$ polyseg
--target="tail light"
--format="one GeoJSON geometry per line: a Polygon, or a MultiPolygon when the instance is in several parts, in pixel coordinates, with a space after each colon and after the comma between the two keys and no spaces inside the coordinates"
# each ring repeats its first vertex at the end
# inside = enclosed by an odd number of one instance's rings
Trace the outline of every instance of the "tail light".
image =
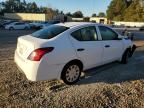
{"type": "Polygon", "coordinates": [[[34,61],[40,61],[41,59],[44,55],[53,51],[54,47],[48,47],[46,48],[40,48],[33,51],[28,57],[29,60],[34,61]]]}

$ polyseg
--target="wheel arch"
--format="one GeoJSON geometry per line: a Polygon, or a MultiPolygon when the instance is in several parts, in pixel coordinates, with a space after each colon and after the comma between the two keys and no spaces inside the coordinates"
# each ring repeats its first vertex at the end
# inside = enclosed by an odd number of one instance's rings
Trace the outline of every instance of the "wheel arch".
{"type": "Polygon", "coordinates": [[[129,55],[127,56],[132,57],[131,56],[132,49],[130,45],[129,47],[126,48],[123,53],[120,61],[121,61],[122,64],[127,64],[127,60],[125,59],[128,57],[126,56],[129,51],[129,55]]]}
{"type": "Polygon", "coordinates": [[[131,56],[132,56],[137,47],[135,44],[131,46],[130,46],[125,49],[124,54],[128,49],[130,52],[131,56]]]}
{"type": "Polygon", "coordinates": [[[60,78],[62,78],[62,75],[63,71],[68,65],[73,64],[78,64],[79,65],[81,70],[83,70],[83,66],[84,68],[82,61],[78,60],[79,59],[75,59],[73,60],[72,60],[67,63],[66,64],[63,68],[60,75],[60,78]]]}
{"type": "Polygon", "coordinates": [[[131,51],[132,47],[131,49],[131,46],[130,46],[126,48],[123,53],[122,56],[128,51],[131,51]]]}

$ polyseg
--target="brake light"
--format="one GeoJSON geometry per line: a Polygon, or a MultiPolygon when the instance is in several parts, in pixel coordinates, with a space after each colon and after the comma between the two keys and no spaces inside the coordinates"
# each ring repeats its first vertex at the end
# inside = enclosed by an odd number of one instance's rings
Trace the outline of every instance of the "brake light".
{"type": "Polygon", "coordinates": [[[33,51],[28,57],[29,60],[34,61],[40,61],[42,57],[46,54],[51,52],[52,50],[53,52],[54,47],[48,47],[46,48],[40,48],[33,51]]]}

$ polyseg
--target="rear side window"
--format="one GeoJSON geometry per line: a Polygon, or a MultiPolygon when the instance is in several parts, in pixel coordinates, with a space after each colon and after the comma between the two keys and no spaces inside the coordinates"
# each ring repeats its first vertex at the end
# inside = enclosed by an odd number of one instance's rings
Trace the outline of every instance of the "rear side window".
{"type": "Polygon", "coordinates": [[[97,39],[97,34],[95,26],[89,26],[91,27],[86,27],[78,30],[74,32],[71,34],[73,38],[74,37],[76,40],[81,41],[96,41],[97,39]]]}
{"type": "Polygon", "coordinates": [[[43,39],[50,39],[54,37],[67,30],[68,29],[70,28],[62,26],[56,25],[50,25],[52,26],[48,26],[47,28],[39,30],[39,31],[33,33],[32,36],[35,37],[43,39]]]}
{"type": "Polygon", "coordinates": [[[17,23],[14,25],[23,25],[25,23],[17,23]]]}
{"type": "Polygon", "coordinates": [[[78,30],[76,31],[71,34],[73,38],[74,37],[76,40],[80,41],[83,41],[81,34],[81,30],[78,30]]]}
{"type": "Polygon", "coordinates": [[[118,34],[111,29],[107,27],[101,26],[99,26],[99,29],[103,40],[114,40],[118,38],[118,34]]]}

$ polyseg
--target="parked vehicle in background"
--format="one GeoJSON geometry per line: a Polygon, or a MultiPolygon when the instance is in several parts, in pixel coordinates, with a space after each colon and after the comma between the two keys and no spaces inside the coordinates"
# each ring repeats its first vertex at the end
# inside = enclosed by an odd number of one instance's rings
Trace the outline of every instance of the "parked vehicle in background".
{"type": "Polygon", "coordinates": [[[60,21],[56,20],[50,20],[52,21],[39,22],[37,22],[29,23],[31,28],[38,30],[51,25],[54,24],[60,23],[60,21]]]}
{"type": "Polygon", "coordinates": [[[9,20],[7,21],[8,20],[1,22],[0,26],[1,24],[1,27],[5,28],[5,26],[10,24],[14,22],[17,22],[15,21],[9,20]]]}
{"type": "Polygon", "coordinates": [[[31,22],[33,23],[29,23],[30,27],[33,29],[41,29],[39,28],[43,25],[39,22],[31,22]]]}
{"type": "Polygon", "coordinates": [[[144,26],[141,26],[139,30],[142,31],[144,30],[144,26]]]}
{"type": "Polygon", "coordinates": [[[48,23],[48,21],[44,22],[41,22],[41,24],[39,28],[40,29],[41,29],[45,26],[47,25],[47,26],[51,25],[48,23]]]}
{"type": "Polygon", "coordinates": [[[47,23],[52,24],[57,24],[61,22],[62,21],[56,20],[52,20],[47,23]]]}
{"type": "Polygon", "coordinates": [[[122,31],[122,35],[127,37],[132,40],[134,40],[134,33],[131,32],[126,29],[122,31]]]}
{"type": "Polygon", "coordinates": [[[11,30],[18,29],[30,29],[30,28],[29,24],[22,22],[14,22],[10,24],[5,26],[5,29],[11,30]]]}
{"type": "Polygon", "coordinates": [[[60,21],[58,20],[53,20],[49,21],[45,23],[40,27],[43,28],[47,27],[51,25],[60,23],[60,21]]]}
{"type": "Polygon", "coordinates": [[[0,28],[4,26],[2,24],[4,23],[0,22],[0,28]]]}
{"type": "Polygon", "coordinates": [[[131,40],[122,36],[112,29],[106,26],[100,24],[88,23],[80,23],[73,22],[69,23],[61,23],[49,26],[34,33],[26,36],[19,37],[18,39],[17,48],[15,52],[15,61],[18,66],[24,73],[29,80],[34,81],[44,80],[61,79],[67,84],[72,84],[76,83],[79,79],[82,71],[85,70],[108,63],[118,60],[125,64],[127,63],[130,57],[132,57],[134,51],[136,47],[133,44],[131,40]]]}

